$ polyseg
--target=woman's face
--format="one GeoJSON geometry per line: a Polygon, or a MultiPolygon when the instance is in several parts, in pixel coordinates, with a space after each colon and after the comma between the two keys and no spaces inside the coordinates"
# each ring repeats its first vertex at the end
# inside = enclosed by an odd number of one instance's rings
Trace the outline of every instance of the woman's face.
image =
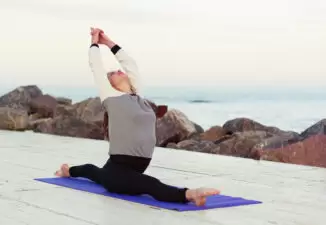
{"type": "Polygon", "coordinates": [[[117,71],[116,71],[108,73],[108,79],[111,85],[118,90],[123,91],[128,91],[130,88],[129,79],[127,75],[123,72],[119,70],[117,71]]]}

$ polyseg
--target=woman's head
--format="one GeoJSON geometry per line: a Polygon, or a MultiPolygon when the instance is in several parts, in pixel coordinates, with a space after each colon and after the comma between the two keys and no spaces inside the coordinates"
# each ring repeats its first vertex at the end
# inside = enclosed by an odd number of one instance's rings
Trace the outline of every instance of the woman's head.
{"type": "Polygon", "coordinates": [[[107,75],[109,81],[112,86],[113,87],[118,90],[127,93],[132,92],[132,87],[129,78],[125,73],[120,70],[116,70],[118,71],[109,72],[107,75]]]}

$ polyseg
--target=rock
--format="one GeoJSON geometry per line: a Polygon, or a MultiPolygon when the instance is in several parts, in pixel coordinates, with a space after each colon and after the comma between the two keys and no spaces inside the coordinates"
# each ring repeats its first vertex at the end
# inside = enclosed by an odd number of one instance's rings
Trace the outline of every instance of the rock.
{"type": "Polygon", "coordinates": [[[297,164],[311,166],[322,167],[326,167],[326,135],[316,135],[308,138],[304,140],[287,146],[283,148],[274,149],[270,150],[264,150],[260,151],[260,159],[279,162],[297,164]]]}
{"type": "Polygon", "coordinates": [[[214,144],[219,144],[233,137],[232,135],[227,135],[220,137],[218,140],[214,141],[214,144]]]}
{"type": "Polygon", "coordinates": [[[292,140],[294,141],[297,140],[301,138],[299,133],[292,131],[285,131],[280,129],[276,127],[269,126],[268,128],[267,126],[265,131],[269,131],[268,132],[276,135],[281,136],[285,138],[289,138],[287,139],[292,140]]]}
{"type": "Polygon", "coordinates": [[[54,130],[55,128],[55,119],[51,118],[47,118],[45,119],[41,119],[37,121],[32,122],[30,123],[30,127],[33,128],[33,131],[38,133],[55,134],[54,130]]]}
{"type": "Polygon", "coordinates": [[[204,131],[204,130],[201,126],[194,122],[193,123],[195,127],[196,131],[196,133],[200,134],[198,133],[203,133],[204,131]]]}
{"type": "Polygon", "coordinates": [[[29,121],[34,121],[42,118],[42,115],[41,115],[37,113],[33,113],[35,114],[30,114],[29,117],[29,121]]]}
{"type": "Polygon", "coordinates": [[[230,120],[226,122],[223,126],[223,130],[224,129],[231,132],[258,131],[265,131],[269,133],[275,135],[261,143],[261,148],[270,147],[274,148],[275,147],[284,146],[288,144],[294,143],[301,140],[302,139],[298,133],[291,131],[284,131],[276,127],[270,126],[266,126],[255,121],[247,118],[239,118],[231,120],[230,120]]]}
{"type": "Polygon", "coordinates": [[[66,115],[69,117],[73,117],[79,120],[80,120],[84,121],[87,126],[86,130],[88,130],[92,131],[89,134],[88,135],[87,131],[83,131],[85,136],[89,136],[89,138],[96,139],[101,139],[101,140],[105,139],[104,134],[103,122],[105,117],[104,113],[106,112],[104,108],[101,103],[100,98],[96,97],[97,98],[89,98],[83,101],[77,103],[70,106],[65,106],[64,109],[58,109],[61,111],[66,115]],[[93,129],[95,131],[90,130],[93,129]]]}
{"type": "Polygon", "coordinates": [[[192,135],[196,133],[196,128],[193,122],[189,120],[187,116],[179,110],[174,109],[169,111],[168,111],[163,117],[157,120],[156,127],[157,142],[157,146],[164,147],[170,142],[172,142],[177,143],[186,139],[192,135]]]}
{"type": "Polygon", "coordinates": [[[224,130],[234,133],[234,132],[253,131],[265,131],[267,127],[255,121],[248,118],[237,118],[235,119],[227,121],[223,126],[222,126],[224,130]]]}
{"type": "Polygon", "coordinates": [[[228,139],[217,144],[218,148],[216,149],[216,153],[219,154],[239,157],[250,158],[251,158],[252,152],[253,151],[257,150],[261,144],[259,144],[265,140],[263,139],[269,138],[273,136],[274,135],[270,133],[265,131],[246,131],[242,132],[237,132],[232,135],[228,139]]]}
{"type": "Polygon", "coordinates": [[[208,153],[216,153],[217,149],[218,149],[216,145],[213,142],[209,141],[199,141],[191,139],[187,140],[185,140],[180,142],[175,145],[169,143],[169,147],[171,148],[187,150],[192,151],[208,153]]]}
{"type": "Polygon", "coordinates": [[[177,149],[178,149],[177,144],[172,142],[171,142],[167,144],[166,147],[166,148],[177,149]]]}
{"type": "Polygon", "coordinates": [[[6,94],[1,97],[0,98],[0,107],[8,106],[8,107],[17,109],[21,109],[26,110],[29,114],[30,107],[30,103],[32,99],[42,95],[42,92],[37,86],[33,85],[29,85],[27,86],[21,86],[6,94]]]}
{"type": "Polygon", "coordinates": [[[72,99],[67,98],[63,97],[57,97],[56,100],[58,104],[63,105],[72,105],[72,99]]]}
{"type": "Polygon", "coordinates": [[[283,135],[285,132],[285,135],[288,135],[288,133],[293,133],[291,134],[299,136],[298,135],[296,132],[289,131],[285,131],[278,129],[280,128],[270,126],[266,126],[262,124],[248,118],[235,118],[237,119],[230,120],[226,122],[223,126],[223,129],[230,132],[234,132],[253,131],[267,131],[267,132],[279,135],[283,135]]]}
{"type": "Polygon", "coordinates": [[[206,131],[200,135],[201,140],[212,141],[216,141],[225,136],[225,135],[229,135],[233,133],[229,132],[220,126],[213,126],[206,131]]]}
{"type": "MultiPolygon", "coordinates": [[[[105,118],[104,114],[107,112],[102,112],[98,114],[90,119],[89,122],[90,122],[94,123],[100,127],[102,127],[104,122],[104,116],[105,118]]],[[[108,126],[108,121],[107,124],[108,126]]]]}
{"type": "Polygon", "coordinates": [[[9,130],[23,131],[27,129],[29,119],[28,114],[26,110],[12,108],[6,107],[0,107],[0,129],[9,130]]]}
{"type": "Polygon", "coordinates": [[[53,97],[49,95],[42,95],[32,99],[30,103],[30,113],[36,113],[40,115],[41,115],[42,118],[45,118],[54,117],[56,108],[58,104],[56,98],[53,97]]]}
{"type": "Polygon", "coordinates": [[[315,135],[322,134],[326,134],[326,119],[322,119],[313,125],[308,128],[300,134],[304,139],[308,138],[315,135]]]}
{"type": "Polygon", "coordinates": [[[203,140],[201,138],[201,135],[204,131],[204,129],[199,125],[194,122],[192,122],[195,128],[196,132],[190,135],[187,139],[190,139],[199,141],[203,140]]]}
{"type": "Polygon", "coordinates": [[[47,131],[43,133],[50,133],[50,129],[48,126],[47,128],[49,128],[49,129],[45,129],[45,128],[52,120],[52,118],[41,118],[39,119],[33,120],[29,120],[28,125],[28,130],[32,130],[34,131],[39,128],[37,127],[40,126],[38,125],[43,126],[40,130],[47,130],[47,131]]]}
{"type": "Polygon", "coordinates": [[[103,121],[104,114],[105,110],[102,106],[99,98],[89,98],[87,99],[82,101],[74,104],[72,105],[64,105],[58,104],[56,107],[55,117],[63,116],[74,117],[75,117],[88,122],[92,122],[103,121]]]}
{"type": "Polygon", "coordinates": [[[69,117],[76,116],[77,116],[77,112],[75,108],[73,106],[65,105],[58,104],[56,107],[55,112],[55,116],[53,117],[67,116],[71,116],[69,117]]]}
{"type": "Polygon", "coordinates": [[[288,145],[295,143],[302,140],[302,138],[298,135],[297,135],[290,133],[289,132],[287,136],[286,133],[284,133],[280,135],[282,136],[275,135],[269,138],[265,139],[261,142],[259,144],[259,148],[262,149],[273,149],[287,146],[288,145]]]}
{"type": "Polygon", "coordinates": [[[86,121],[92,121],[100,116],[101,117],[103,118],[105,109],[103,108],[101,103],[100,98],[96,97],[97,98],[89,98],[81,102],[75,103],[77,104],[72,105],[72,108],[76,111],[75,114],[76,117],[86,121]]]}
{"type": "Polygon", "coordinates": [[[101,128],[94,123],[85,121],[80,118],[65,116],[63,117],[57,117],[53,119],[48,119],[38,124],[34,130],[36,132],[45,133],[63,136],[86,138],[101,140],[103,140],[103,133],[101,128]]]}

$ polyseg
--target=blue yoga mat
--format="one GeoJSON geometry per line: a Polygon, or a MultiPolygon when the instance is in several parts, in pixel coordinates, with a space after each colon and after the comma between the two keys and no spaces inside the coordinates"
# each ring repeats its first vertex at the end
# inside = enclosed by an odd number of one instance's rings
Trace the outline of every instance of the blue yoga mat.
{"type": "Polygon", "coordinates": [[[206,205],[199,207],[191,203],[184,204],[176,203],[171,203],[158,201],[147,195],[135,196],[117,194],[109,192],[101,186],[91,181],[86,179],[74,178],[39,178],[35,180],[47,183],[70,188],[91,193],[102,195],[133,202],[160,208],[179,211],[187,211],[204,210],[218,208],[231,207],[245,205],[258,204],[263,202],[251,200],[244,199],[239,197],[235,197],[220,195],[209,196],[206,201],[206,205]]]}

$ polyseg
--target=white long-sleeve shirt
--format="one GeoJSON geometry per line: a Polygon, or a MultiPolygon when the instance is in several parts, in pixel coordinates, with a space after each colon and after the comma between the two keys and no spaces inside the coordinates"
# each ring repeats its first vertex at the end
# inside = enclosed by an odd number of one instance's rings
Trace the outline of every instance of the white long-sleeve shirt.
{"type": "MultiPolygon", "coordinates": [[[[93,74],[95,82],[99,90],[99,95],[102,102],[109,97],[119,96],[125,94],[125,93],[119,91],[112,87],[109,81],[107,76],[107,72],[105,69],[102,58],[99,46],[94,43],[89,49],[89,64],[93,74]]],[[[138,93],[139,91],[139,73],[138,68],[136,63],[124,50],[119,47],[117,52],[114,54],[117,60],[126,74],[129,78],[131,84],[138,93]]]]}

